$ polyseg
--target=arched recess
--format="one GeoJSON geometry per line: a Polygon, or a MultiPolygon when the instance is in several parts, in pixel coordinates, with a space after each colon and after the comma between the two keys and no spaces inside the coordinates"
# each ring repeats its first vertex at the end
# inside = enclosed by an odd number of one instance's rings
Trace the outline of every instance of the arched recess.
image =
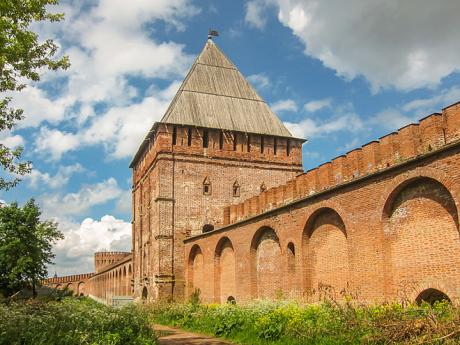
{"type": "Polygon", "coordinates": [[[303,236],[304,248],[305,285],[308,291],[321,295],[323,293],[335,295],[348,287],[349,271],[349,258],[346,227],[341,216],[333,209],[327,207],[323,207],[315,211],[309,218],[306,223],[303,236]]]}
{"type": "Polygon", "coordinates": [[[85,289],[85,283],[83,282],[79,282],[78,285],[77,291],[78,296],[84,296],[86,294],[85,289]]]}
{"type": "Polygon", "coordinates": [[[196,243],[192,248],[189,255],[188,266],[188,294],[190,295],[196,290],[200,290],[201,293],[204,292],[204,284],[205,280],[204,267],[204,259],[202,251],[200,247],[196,243]]]}
{"type": "Polygon", "coordinates": [[[417,296],[416,301],[417,304],[421,304],[422,302],[426,302],[432,305],[433,305],[437,302],[439,302],[444,301],[451,302],[450,298],[443,292],[439,290],[433,288],[429,288],[423,291],[417,296]]]}
{"type": "Polygon", "coordinates": [[[451,194],[445,186],[435,179],[426,177],[417,177],[403,182],[390,193],[383,210],[383,230],[385,258],[387,271],[385,275],[389,283],[388,293],[392,296],[407,293],[429,282],[435,282],[439,285],[455,288],[460,285],[460,243],[457,207],[451,194]]]}
{"type": "Polygon", "coordinates": [[[214,265],[215,263],[214,273],[214,285],[215,289],[214,293],[216,302],[224,303],[228,300],[229,296],[236,296],[235,255],[233,245],[228,237],[222,237],[219,241],[216,247],[214,265]]]}
{"type": "Polygon", "coordinates": [[[276,297],[278,293],[282,291],[282,269],[280,264],[281,250],[279,239],[277,235],[273,229],[269,227],[261,227],[255,234],[251,243],[251,291],[254,298],[272,298],[276,297]]]}
{"type": "Polygon", "coordinates": [[[72,292],[76,293],[75,288],[72,283],[68,283],[66,286],[66,288],[68,291],[72,291],[72,292]]]}
{"type": "Polygon", "coordinates": [[[298,291],[297,276],[296,254],[296,250],[295,246],[293,242],[289,242],[286,248],[286,271],[283,275],[285,279],[286,292],[292,297],[296,297],[298,291]]]}

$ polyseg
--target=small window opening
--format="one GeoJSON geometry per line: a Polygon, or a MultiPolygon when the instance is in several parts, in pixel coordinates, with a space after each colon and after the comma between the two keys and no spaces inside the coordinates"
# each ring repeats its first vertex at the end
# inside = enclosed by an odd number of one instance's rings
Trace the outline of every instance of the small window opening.
{"type": "Polygon", "coordinates": [[[205,130],[203,132],[203,148],[208,148],[209,141],[208,132],[209,131],[205,130]]]}
{"type": "Polygon", "coordinates": [[[236,300],[233,296],[229,296],[227,299],[227,303],[232,304],[236,304],[236,300]]]}
{"type": "Polygon", "coordinates": [[[172,144],[175,145],[177,144],[177,127],[175,126],[173,127],[172,140],[172,144]]]}
{"type": "Polygon", "coordinates": [[[264,138],[265,137],[261,136],[261,153],[264,153],[264,138]]]}
{"type": "Polygon", "coordinates": [[[203,195],[211,195],[211,184],[208,178],[209,177],[206,177],[203,182],[203,195]]]}
{"type": "Polygon", "coordinates": [[[204,226],[203,224],[202,231],[204,233],[209,232],[214,230],[214,226],[211,224],[205,224],[204,226]]]}
{"type": "Polygon", "coordinates": [[[233,196],[235,197],[239,197],[240,195],[240,186],[236,180],[233,185],[233,196]]]}
{"type": "Polygon", "coordinates": [[[291,155],[290,154],[291,148],[291,144],[290,140],[287,140],[287,146],[286,148],[287,156],[291,155]]]}
{"type": "Polygon", "coordinates": [[[233,136],[233,150],[236,151],[237,149],[237,133],[234,133],[233,136]]]}
{"type": "Polygon", "coordinates": [[[251,138],[249,134],[247,136],[247,152],[250,152],[251,150],[251,138]]]}
{"type": "Polygon", "coordinates": [[[263,192],[267,190],[267,188],[264,182],[263,181],[260,187],[260,192],[263,192]]]}
{"type": "Polygon", "coordinates": [[[219,149],[222,150],[223,148],[224,139],[224,135],[222,131],[220,131],[219,136],[219,149]]]}
{"type": "Polygon", "coordinates": [[[188,146],[191,146],[192,142],[192,128],[188,128],[187,139],[188,140],[187,143],[188,146]]]}
{"type": "Polygon", "coordinates": [[[274,155],[278,154],[277,153],[277,138],[274,138],[274,155]]]}

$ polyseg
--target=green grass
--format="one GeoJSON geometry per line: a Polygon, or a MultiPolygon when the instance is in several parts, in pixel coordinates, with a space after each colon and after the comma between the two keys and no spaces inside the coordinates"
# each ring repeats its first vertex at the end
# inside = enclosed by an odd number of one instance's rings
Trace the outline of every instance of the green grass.
{"type": "Polygon", "coordinates": [[[155,336],[143,308],[133,305],[118,309],[105,306],[86,298],[74,298],[68,297],[60,301],[30,300],[18,303],[0,304],[0,345],[14,345],[18,344],[25,345],[97,345],[151,345],[156,344],[155,336]]]}
{"type": "Polygon", "coordinates": [[[433,307],[427,304],[421,306],[415,305],[388,304],[375,306],[355,306],[350,303],[341,304],[330,302],[319,304],[302,305],[295,302],[281,302],[259,301],[244,306],[234,305],[202,305],[194,303],[182,304],[159,304],[149,306],[150,314],[155,322],[226,338],[240,344],[254,345],[263,344],[284,344],[288,345],[313,344],[460,344],[460,309],[444,302],[437,304],[433,307]]]}

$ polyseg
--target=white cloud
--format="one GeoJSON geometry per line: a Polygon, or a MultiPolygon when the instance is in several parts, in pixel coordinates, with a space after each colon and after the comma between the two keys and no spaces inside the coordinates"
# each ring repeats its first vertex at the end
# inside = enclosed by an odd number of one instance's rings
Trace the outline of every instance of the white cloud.
{"type": "Polygon", "coordinates": [[[61,131],[57,129],[50,129],[46,127],[43,127],[36,138],[35,143],[35,149],[34,151],[47,160],[59,160],[64,153],[74,150],[78,148],[80,144],[78,137],[74,134],[61,131]]]}
{"type": "Polygon", "coordinates": [[[79,149],[83,145],[103,144],[112,156],[118,158],[131,155],[154,120],[159,118],[159,113],[165,109],[163,90],[153,94],[143,95],[130,78],[134,77],[151,83],[155,79],[169,80],[184,75],[193,57],[183,52],[184,46],[171,41],[159,41],[152,36],[152,31],[148,29],[154,22],[163,21],[168,29],[184,30],[183,19],[197,14],[199,10],[188,0],[136,0],[127,2],[120,0],[101,0],[94,3],[65,3],[59,6],[66,14],[66,20],[60,23],[34,25],[42,37],[52,37],[63,47],[60,53],[69,55],[72,67],[67,71],[45,73],[42,79],[56,91],[49,94],[34,84],[13,97],[15,104],[25,110],[26,119],[20,123],[21,127],[36,127],[47,121],[48,125],[40,130],[35,142],[37,152],[49,154],[49,159],[59,160],[65,152],[79,149]],[[128,141],[126,136],[129,131],[134,131],[128,141]],[[59,126],[66,122],[66,131],[59,126]]]}
{"type": "Polygon", "coordinates": [[[261,29],[265,27],[267,21],[266,14],[266,9],[268,1],[258,0],[251,0],[246,3],[245,8],[246,9],[245,18],[246,23],[256,28],[261,29]]]}
{"type": "Polygon", "coordinates": [[[123,191],[116,204],[116,210],[120,212],[126,214],[131,214],[132,208],[131,210],[132,204],[132,194],[131,190],[125,190],[127,191],[123,191]]]}
{"type": "Polygon", "coordinates": [[[298,110],[298,106],[297,106],[296,102],[290,99],[285,99],[287,100],[281,100],[276,102],[271,105],[271,109],[276,113],[278,112],[289,111],[294,112],[298,110]]]}
{"type": "Polygon", "coordinates": [[[460,88],[456,86],[448,89],[442,90],[438,93],[432,97],[416,99],[409,102],[405,104],[402,108],[405,111],[421,111],[425,113],[423,114],[428,114],[429,112],[438,111],[443,108],[459,100],[460,100],[460,88]]]}
{"type": "Polygon", "coordinates": [[[77,192],[70,193],[63,195],[60,193],[50,194],[46,194],[40,197],[44,212],[48,217],[64,218],[68,216],[81,215],[92,207],[98,205],[104,204],[109,201],[118,199],[123,193],[122,189],[118,186],[117,182],[114,178],[110,178],[102,182],[90,185],[85,185],[77,192]]]}
{"type": "Polygon", "coordinates": [[[6,147],[13,148],[20,146],[24,146],[25,142],[23,137],[20,135],[11,134],[5,131],[4,131],[0,133],[0,144],[2,144],[6,146],[6,147]]]}
{"type": "Polygon", "coordinates": [[[253,84],[256,88],[263,89],[269,86],[270,85],[270,81],[268,77],[264,74],[263,73],[259,74],[254,74],[247,77],[247,80],[253,84]]]}
{"type": "Polygon", "coordinates": [[[94,272],[94,252],[99,251],[131,251],[131,223],[116,218],[110,215],[105,215],[99,220],[95,220],[91,218],[86,218],[79,224],[72,224],[64,223],[58,227],[64,233],[65,238],[57,243],[54,249],[56,265],[49,266],[49,273],[52,274],[56,271],[58,275],[64,275],[88,272],[94,272]]]}
{"type": "Polygon", "coordinates": [[[305,44],[305,54],[318,59],[326,66],[336,71],[338,75],[348,79],[364,76],[370,83],[373,90],[377,92],[380,88],[395,87],[402,90],[411,90],[419,88],[437,86],[442,78],[460,70],[460,53],[458,35],[460,24],[458,17],[460,10],[460,2],[456,0],[447,0],[442,2],[442,6],[437,2],[426,0],[411,0],[402,2],[355,0],[349,1],[345,7],[343,1],[283,0],[258,0],[250,2],[254,7],[247,6],[246,16],[248,21],[257,27],[263,27],[266,20],[261,10],[275,3],[278,9],[278,18],[282,24],[292,29],[293,33],[305,44]]]}
{"type": "Polygon", "coordinates": [[[66,185],[73,174],[83,172],[84,168],[78,163],[72,165],[66,166],[60,166],[56,174],[52,176],[47,172],[41,172],[37,169],[33,168],[30,174],[26,175],[24,179],[28,181],[30,187],[34,188],[38,188],[42,186],[48,187],[53,189],[60,188],[66,185]]]}
{"type": "Polygon", "coordinates": [[[309,112],[315,112],[324,108],[332,106],[331,105],[332,99],[330,98],[324,98],[326,99],[315,100],[308,102],[304,105],[304,109],[309,112]]]}
{"type": "Polygon", "coordinates": [[[318,137],[341,131],[355,132],[361,130],[365,127],[363,122],[359,116],[353,113],[346,113],[344,114],[327,120],[322,122],[307,118],[297,123],[285,122],[283,123],[293,135],[294,137],[303,138],[307,138],[318,137]]]}

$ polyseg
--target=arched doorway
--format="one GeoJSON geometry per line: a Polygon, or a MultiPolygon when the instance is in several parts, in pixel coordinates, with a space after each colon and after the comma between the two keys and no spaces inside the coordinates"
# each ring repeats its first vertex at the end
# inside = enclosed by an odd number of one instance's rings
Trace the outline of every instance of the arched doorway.
{"type": "Polygon", "coordinates": [[[144,285],[142,292],[142,299],[145,300],[148,298],[148,291],[146,287],[144,285]]]}
{"type": "Polygon", "coordinates": [[[422,302],[426,302],[432,305],[433,305],[437,302],[445,301],[450,302],[451,302],[450,298],[444,293],[442,291],[432,288],[430,288],[423,291],[417,296],[416,301],[417,304],[421,304],[422,302]]]}

